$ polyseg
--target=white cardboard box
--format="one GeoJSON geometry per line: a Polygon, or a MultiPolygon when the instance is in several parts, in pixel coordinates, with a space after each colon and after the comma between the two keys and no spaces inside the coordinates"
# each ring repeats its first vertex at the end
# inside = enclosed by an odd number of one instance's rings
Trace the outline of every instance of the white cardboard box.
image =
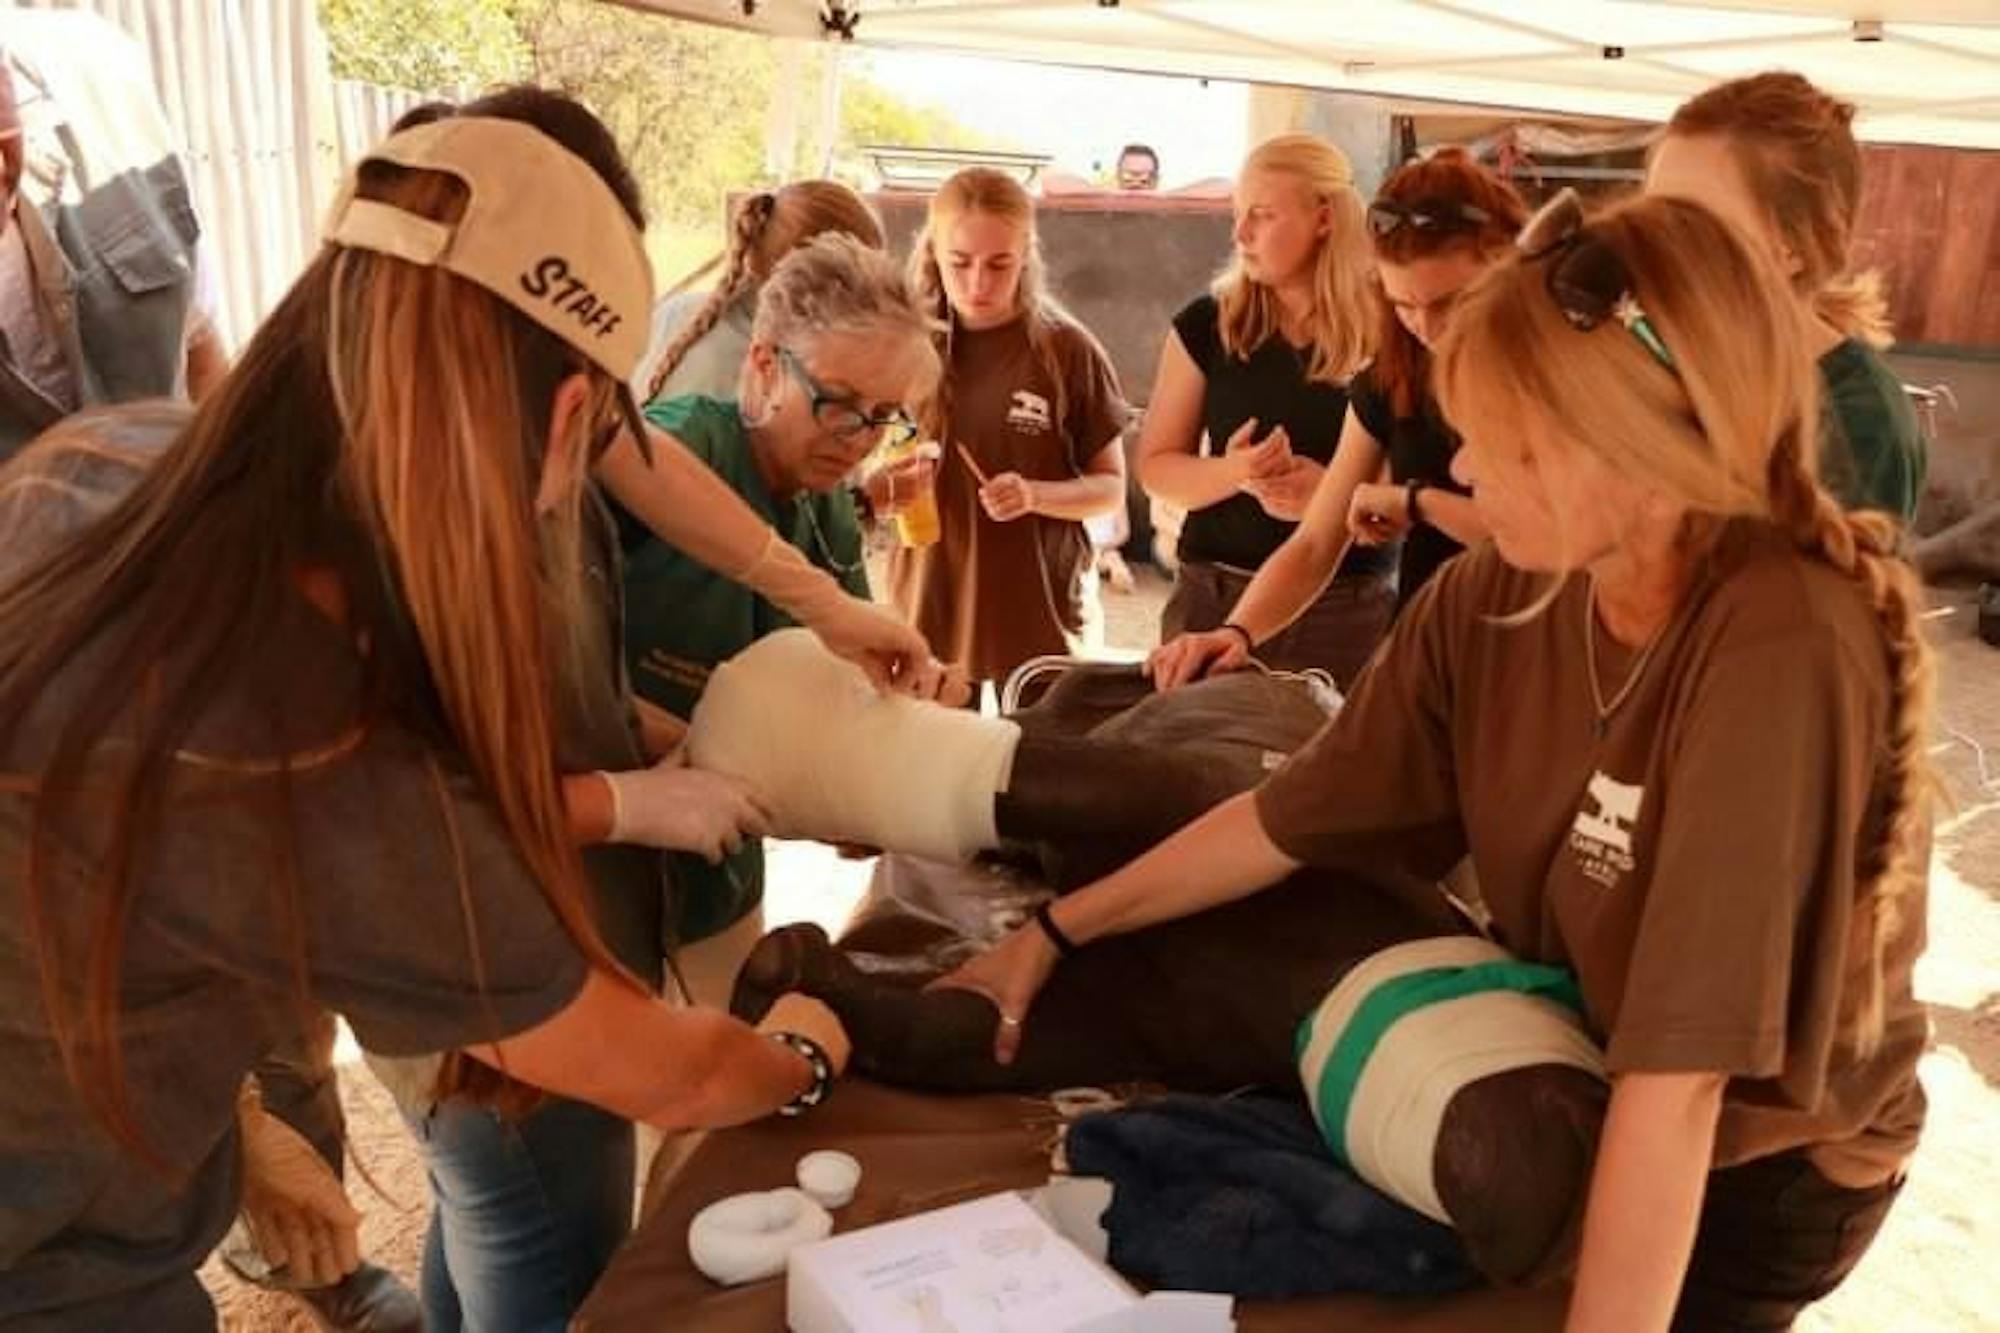
{"type": "Polygon", "coordinates": [[[787,1269],[787,1321],[792,1333],[1060,1333],[1138,1305],[1137,1298],[1125,1284],[1062,1237],[1016,1193],[1005,1193],[830,1238],[792,1251],[787,1269]]]}

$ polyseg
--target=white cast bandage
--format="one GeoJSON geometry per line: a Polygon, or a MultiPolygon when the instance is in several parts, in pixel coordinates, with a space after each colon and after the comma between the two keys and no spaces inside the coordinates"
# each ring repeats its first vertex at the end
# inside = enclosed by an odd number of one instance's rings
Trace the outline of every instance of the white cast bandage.
{"type": "Polygon", "coordinates": [[[1006,789],[1021,731],[1016,724],[901,696],[880,695],[860,669],[830,653],[810,631],[794,628],[769,635],[715,670],[694,712],[686,743],[692,765],[740,777],[751,785],[772,816],[772,832],[779,837],[853,843],[958,862],[997,844],[993,807],[995,794],[1006,789]]]}
{"type": "Polygon", "coordinates": [[[1569,1065],[1604,1078],[1603,1056],[1571,1007],[1547,995],[1567,989],[1561,970],[1523,962],[1483,938],[1464,936],[1421,940],[1385,949],[1353,968],[1300,1027],[1300,1071],[1313,1113],[1331,1150],[1374,1187],[1440,1222],[1450,1223],[1438,1195],[1434,1172],[1435,1152],[1444,1113],[1459,1090],[1489,1075],[1532,1066],[1569,1065]]]}

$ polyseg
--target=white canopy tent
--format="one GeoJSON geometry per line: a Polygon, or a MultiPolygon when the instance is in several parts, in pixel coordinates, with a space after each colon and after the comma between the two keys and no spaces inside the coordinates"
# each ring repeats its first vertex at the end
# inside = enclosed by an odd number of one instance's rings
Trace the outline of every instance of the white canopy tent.
{"type": "Polygon", "coordinates": [[[1497,110],[1660,121],[1690,95],[1719,80],[1773,68],[1793,69],[1861,106],[1857,130],[1865,140],[2000,149],[2000,0],[615,0],[629,7],[778,36],[1007,58],[1044,63],[1293,85],[1497,110]]]}

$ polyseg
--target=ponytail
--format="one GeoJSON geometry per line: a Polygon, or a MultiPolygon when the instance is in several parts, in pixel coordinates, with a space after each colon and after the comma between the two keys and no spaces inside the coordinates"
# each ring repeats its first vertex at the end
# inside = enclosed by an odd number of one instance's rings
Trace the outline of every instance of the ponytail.
{"type": "Polygon", "coordinates": [[[649,382],[645,396],[648,403],[659,396],[665,384],[693,346],[712,331],[729,307],[752,286],[755,275],[754,257],[778,202],[775,193],[763,190],[746,198],[734,212],[729,244],[725,251],[706,262],[683,282],[682,287],[721,265],[724,273],[709,296],[667,344],[649,382]]]}

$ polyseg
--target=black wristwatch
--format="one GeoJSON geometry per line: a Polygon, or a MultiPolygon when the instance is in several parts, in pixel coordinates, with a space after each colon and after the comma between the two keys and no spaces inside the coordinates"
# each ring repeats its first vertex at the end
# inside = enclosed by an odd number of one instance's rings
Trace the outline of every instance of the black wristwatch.
{"type": "Polygon", "coordinates": [[[1426,483],[1417,478],[1412,478],[1406,482],[1406,511],[1409,522],[1412,526],[1424,522],[1419,503],[1419,493],[1426,488],[1426,483]]]}
{"type": "Polygon", "coordinates": [[[824,1049],[813,1038],[787,1031],[776,1031],[765,1034],[772,1040],[796,1052],[806,1060],[813,1074],[813,1082],[787,1105],[777,1108],[780,1116],[795,1117],[823,1102],[830,1092],[834,1076],[831,1062],[824,1049]]]}

